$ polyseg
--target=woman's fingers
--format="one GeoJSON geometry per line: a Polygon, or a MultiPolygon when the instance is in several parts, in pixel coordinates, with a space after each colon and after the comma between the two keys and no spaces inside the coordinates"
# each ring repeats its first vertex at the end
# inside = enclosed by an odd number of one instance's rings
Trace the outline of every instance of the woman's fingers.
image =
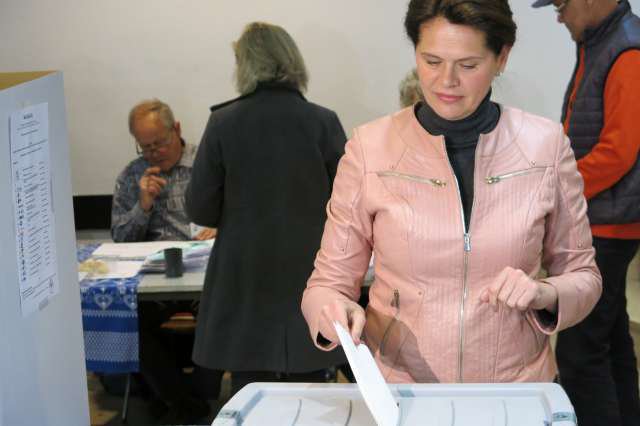
{"type": "Polygon", "coordinates": [[[489,299],[488,302],[496,312],[498,309],[498,297],[503,287],[508,280],[509,271],[508,270],[512,268],[505,268],[497,277],[493,282],[488,288],[489,299]]]}
{"type": "Polygon", "coordinates": [[[323,312],[320,319],[319,329],[319,333],[327,340],[332,343],[336,343],[339,342],[337,335],[333,326],[333,322],[327,315],[326,317],[323,312]]]}
{"type": "Polygon", "coordinates": [[[530,309],[547,309],[554,313],[557,308],[558,293],[556,289],[551,285],[535,280],[530,277],[522,270],[506,267],[500,273],[492,283],[480,291],[479,300],[483,303],[488,303],[496,312],[500,303],[512,309],[517,309],[521,311],[526,311],[530,309]]]}
{"type": "Polygon", "coordinates": [[[499,292],[497,299],[498,301],[511,307],[513,307],[509,303],[515,295],[517,301],[517,296],[519,293],[517,286],[512,277],[513,276],[507,276],[499,292]]]}
{"type": "Polygon", "coordinates": [[[538,291],[536,286],[528,286],[520,297],[516,304],[516,308],[521,311],[525,311],[532,307],[533,303],[537,297],[538,291]]]}
{"type": "Polygon", "coordinates": [[[363,309],[358,305],[358,309],[353,309],[351,312],[351,327],[350,331],[353,340],[356,345],[360,344],[360,339],[363,332],[366,318],[363,309]]]}
{"type": "Polygon", "coordinates": [[[349,326],[348,315],[346,307],[342,301],[335,301],[322,307],[322,325],[320,329],[322,335],[333,343],[339,343],[339,339],[335,331],[334,322],[338,322],[345,330],[349,330],[349,326]]]}
{"type": "Polygon", "coordinates": [[[510,308],[525,311],[531,307],[534,302],[538,297],[539,289],[539,283],[531,278],[521,270],[517,270],[507,266],[496,278],[490,285],[482,290],[479,297],[480,301],[491,305],[496,312],[500,303],[510,308]]]}
{"type": "Polygon", "coordinates": [[[322,310],[320,325],[320,332],[324,337],[334,343],[339,343],[339,339],[335,331],[334,324],[336,322],[341,325],[344,329],[349,331],[356,345],[360,343],[360,337],[364,328],[366,317],[363,309],[357,303],[349,301],[341,301],[335,301],[323,307],[322,310]]]}

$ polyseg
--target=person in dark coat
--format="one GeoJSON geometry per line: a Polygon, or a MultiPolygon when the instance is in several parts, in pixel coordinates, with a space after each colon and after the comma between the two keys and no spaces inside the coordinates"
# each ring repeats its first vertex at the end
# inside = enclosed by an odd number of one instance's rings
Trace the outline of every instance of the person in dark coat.
{"type": "Polygon", "coordinates": [[[306,90],[308,76],[303,59],[294,41],[282,27],[264,23],[253,23],[248,25],[234,47],[236,59],[236,85],[241,97],[213,107],[193,167],[192,177],[186,193],[187,214],[198,225],[218,228],[217,239],[209,260],[200,307],[193,356],[195,363],[209,368],[232,371],[232,392],[253,381],[324,381],[327,367],[344,363],[343,352],[321,353],[309,340],[306,324],[298,307],[319,246],[326,217],[325,207],[329,199],[339,159],[343,155],[346,136],[337,115],[333,111],[307,101],[302,93],[306,90]]]}

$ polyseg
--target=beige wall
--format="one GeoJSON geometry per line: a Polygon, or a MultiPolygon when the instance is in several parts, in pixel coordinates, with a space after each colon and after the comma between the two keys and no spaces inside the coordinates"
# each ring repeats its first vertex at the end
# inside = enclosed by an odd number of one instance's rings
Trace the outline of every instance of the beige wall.
{"type": "MultiPolygon", "coordinates": [[[[283,25],[297,40],[309,67],[311,78],[308,98],[337,111],[348,134],[354,126],[398,109],[397,84],[413,63],[412,49],[403,32],[402,22],[407,0],[372,1],[368,0],[248,0],[236,1],[186,0],[87,1],[83,0],[23,0],[3,2],[0,23],[3,35],[0,56],[0,71],[59,69],[64,71],[70,135],[73,192],[82,195],[111,193],[116,175],[135,154],[126,124],[127,111],[140,98],[158,96],[171,104],[182,123],[186,140],[198,143],[208,115],[208,106],[235,96],[232,84],[233,58],[230,45],[247,21],[264,20],[283,25]]],[[[528,7],[532,0],[511,0],[519,30],[519,39],[506,72],[495,85],[495,99],[558,119],[562,93],[574,60],[573,47],[564,28],[555,23],[552,8],[535,11],[528,7]]],[[[635,7],[640,9],[640,0],[631,0],[635,7]]]]}

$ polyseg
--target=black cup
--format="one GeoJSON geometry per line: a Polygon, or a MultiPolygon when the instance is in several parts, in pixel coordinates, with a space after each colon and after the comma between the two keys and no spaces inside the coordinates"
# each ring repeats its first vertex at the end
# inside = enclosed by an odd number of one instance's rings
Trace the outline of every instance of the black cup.
{"type": "Polygon", "coordinates": [[[181,277],[183,274],[182,248],[168,248],[164,250],[164,256],[166,265],[165,268],[165,275],[170,278],[181,277]]]}

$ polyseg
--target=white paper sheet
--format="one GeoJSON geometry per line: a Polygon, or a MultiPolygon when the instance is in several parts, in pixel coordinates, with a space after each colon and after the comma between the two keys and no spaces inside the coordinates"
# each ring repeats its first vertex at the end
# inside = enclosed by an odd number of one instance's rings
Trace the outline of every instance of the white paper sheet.
{"type": "Polygon", "coordinates": [[[376,422],[380,426],[397,426],[400,418],[400,411],[390,391],[367,346],[363,344],[355,345],[349,333],[338,323],[334,321],[334,325],[341,344],[357,382],[358,387],[364,399],[376,422]]]}
{"type": "Polygon", "coordinates": [[[25,317],[47,305],[48,300],[59,292],[57,269],[54,205],[50,167],[50,157],[48,103],[43,103],[25,108],[12,114],[10,118],[10,143],[12,184],[19,288],[22,313],[25,317]]]}
{"type": "Polygon", "coordinates": [[[97,258],[116,258],[121,260],[126,259],[138,259],[143,260],[150,255],[168,248],[175,247],[182,248],[188,246],[190,242],[180,241],[157,241],[153,242],[123,243],[104,243],[92,253],[92,257],[97,258]]]}

